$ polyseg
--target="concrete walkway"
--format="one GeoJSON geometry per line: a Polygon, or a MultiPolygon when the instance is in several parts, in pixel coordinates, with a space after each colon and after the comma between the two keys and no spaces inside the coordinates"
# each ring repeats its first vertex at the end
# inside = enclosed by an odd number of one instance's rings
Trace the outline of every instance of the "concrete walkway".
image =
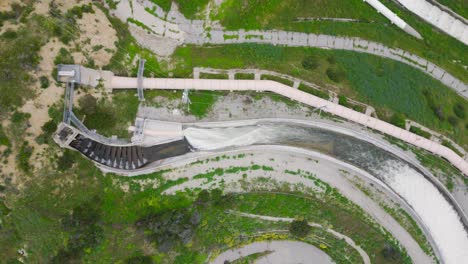
{"type": "MultiPolygon", "coordinates": [[[[253,91],[272,92],[286,97],[290,99],[316,108],[320,108],[324,111],[376,130],[404,141],[438,155],[446,159],[462,172],[468,176],[468,164],[465,160],[450,149],[438,143],[412,133],[408,131],[367,115],[315,96],[286,85],[274,81],[266,80],[229,80],[207,79],[145,78],[142,85],[146,89],[169,89],[182,90],[186,89],[203,90],[246,91],[253,91]]],[[[137,85],[137,78],[113,76],[111,81],[112,89],[134,89],[137,85]]]]}

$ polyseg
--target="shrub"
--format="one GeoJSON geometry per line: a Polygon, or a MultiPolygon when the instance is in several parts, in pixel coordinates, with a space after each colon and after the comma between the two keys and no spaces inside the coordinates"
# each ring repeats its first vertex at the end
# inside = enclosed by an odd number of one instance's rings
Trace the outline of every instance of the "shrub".
{"type": "Polygon", "coordinates": [[[87,115],[91,115],[95,113],[97,108],[97,99],[91,95],[87,94],[86,95],[80,98],[78,102],[80,108],[83,113],[87,115]]]}
{"type": "Polygon", "coordinates": [[[458,124],[459,120],[454,116],[449,116],[448,119],[447,119],[450,124],[454,127],[456,127],[458,124]]]}
{"type": "Polygon", "coordinates": [[[406,121],[405,116],[399,113],[394,113],[396,114],[393,114],[390,120],[390,123],[401,128],[405,129],[406,125],[406,121]]]}
{"type": "Polygon", "coordinates": [[[100,224],[101,218],[99,209],[100,201],[99,197],[95,197],[90,200],[93,202],[86,202],[74,208],[62,221],[63,228],[69,233],[69,236],[66,247],[59,250],[57,254],[53,257],[51,263],[79,263],[79,260],[86,250],[94,249],[102,240],[104,232],[100,224]]]}
{"type": "Polygon", "coordinates": [[[387,259],[397,261],[401,259],[401,256],[399,250],[398,250],[393,246],[390,244],[386,243],[382,251],[382,254],[386,260],[387,259]]]}
{"type": "Polygon", "coordinates": [[[2,35],[3,38],[10,39],[16,39],[18,35],[17,35],[16,31],[13,31],[9,29],[10,30],[5,31],[2,35]]]}
{"type": "Polygon", "coordinates": [[[453,111],[458,118],[463,119],[464,119],[466,115],[465,110],[465,108],[463,104],[459,103],[458,103],[453,106],[453,111]]]}
{"type": "Polygon", "coordinates": [[[49,140],[54,132],[55,132],[57,128],[57,124],[53,121],[55,120],[50,120],[43,125],[42,128],[43,133],[36,138],[36,142],[39,144],[45,144],[49,142],[49,140]]]}
{"type": "Polygon", "coordinates": [[[29,172],[30,170],[29,160],[32,155],[33,149],[31,146],[29,146],[27,141],[25,141],[21,147],[17,156],[18,167],[23,171],[25,172],[29,172]]]}
{"type": "Polygon", "coordinates": [[[9,145],[10,147],[10,142],[3,129],[2,125],[0,123],[0,145],[3,145],[8,147],[9,145]]]}
{"type": "Polygon", "coordinates": [[[57,124],[52,120],[51,120],[47,122],[42,126],[42,128],[43,132],[50,135],[55,132],[57,128],[57,124]]]}
{"type": "Polygon", "coordinates": [[[65,48],[61,48],[58,53],[55,59],[54,58],[54,62],[56,65],[61,64],[74,64],[74,59],[70,52],[66,49],[65,48]]]}
{"type": "Polygon", "coordinates": [[[17,124],[23,123],[24,122],[28,120],[31,116],[29,113],[24,113],[19,111],[15,111],[12,116],[11,118],[11,122],[17,124]]]}
{"type": "Polygon", "coordinates": [[[310,226],[308,224],[307,220],[303,219],[304,220],[294,220],[294,221],[290,223],[289,230],[292,235],[299,237],[305,237],[309,234],[310,230],[310,226]]]}
{"type": "Polygon", "coordinates": [[[49,79],[45,76],[41,76],[39,79],[41,88],[45,89],[48,88],[50,84],[49,79]]]}
{"type": "Polygon", "coordinates": [[[100,50],[104,47],[103,45],[99,44],[100,45],[96,45],[92,47],[92,49],[95,53],[96,52],[100,50]]]}
{"type": "Polygon", "coordinates": [[[313,70],[317,68],[320,64],[319,59],[315,56],[313,55],[309,55],[303,59],[302,64],[303,68],[307,70],[313,70]]]}
{"type": "Polygon", "coordinates": [[[155,214],[148,215],[136,222],[137,227],[142,228],[143,230],[150,240],[156,242],[159,250],[163,252],[166,252],[179,245],[189,243],[194,235],[195,229],[199,225],[200,217],[198,211],[194,210],[193,212],[186,208],[181,208],[173,210],[168,210],[155,214]]]}
{"type": "Polygon", "coordinates": [[[349,107],[350,105],[347,100],[347,97],[343,96],[344,95],[339,95],[338,100],[339,98],[339,104],[346,107],[349,107]]]}
{"type": "Polygon", "coordinates": [[[127,264],[150,264],[154,263],[154,262],[150,256],[137,256],[129,258],[126,261],[127,264]]]}
{"type": "Polygon", "coordinates": [[[71,168],[75,162],[74,154],[73,154],[71,150],[66,149],[63,154],[63,155],[58,158],[57,163],[57,169],[60,171],[65,171],[71,168]]]}
{"type": "Polygon", "coordinates": [[[329,79],[337,83],[338,83],[344,80],[345,78],[345,72],[339,68],[333,67],[329,67],[326,71],[326,73],[329,79]]]}

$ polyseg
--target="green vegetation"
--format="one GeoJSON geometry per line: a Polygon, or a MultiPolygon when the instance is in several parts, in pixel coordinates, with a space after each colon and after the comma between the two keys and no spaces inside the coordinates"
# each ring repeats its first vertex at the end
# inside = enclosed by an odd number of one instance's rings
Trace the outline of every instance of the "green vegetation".
{"type": "Polygon", "coordinates": [[[1,124],[0,125],[0,146],[5,146],[9,147],[11,145],[10,141],[5,132],[1,124]]]}
{"type": "Polygon", "coordinates": [[[343,106],[348,107],[350,107],[350,104],[348,102],[346,97],[342,95],[341,95],[337,98],[339,99],[338,103],[343,106]]]}
{"type": "MultiPolygon", "coordinates": [[[[167,171],[132,178],[101,174],[93,164],[76,152],[65,151],[64,155],[69,162],[67,166],[59,166],[59,172],[54,168],[45,168],[37,173],[41,176],[26,183],[24,194],[9,201],[10,214],[4,216],[0,235],[1,258],[9,261],[17,258],[17,248],[27,243],[28,262],[89,262],[160,263],[162,259],[171,263],[205,263],[209,254],[214,256],[220,252],[235,246],[268,239],[294,239],[286,233],[278,233],[272,230],[288,230],[289,224],[253,219],[226,213],[228,209],[246,211],[245,208],[252,208],[252,212],[276,216],[291,217],[303,215],[310,216],[312,221],[316,221],[348,235],[368,252],[374,263],[401,263],[404,257],[394,260],[387,260],[381,251],[389,244],[397,251],[399,256],[405,256],[378,228],[362,215],[359,209],[327,186],[326,192],[305,196],[294,194],[253,193],[224,195],[221,190],[203,191],[190,191],[169,195],[160,194],[165,190],[184,181],[166,181],[163,176],[167,171]],[[126,191],[121,188],[126,185],[130,187],[126,191]],[[367,236],[362,236],[363,229],[367,236]]],[[[321,248],[338,263],[361,262],[359,254],[343,241],[337,239],[321,228],[314,227],[303,241],[321,248]]],[[[253,164],[250,169],[269,170],[273,168],[253,164]]],[[[239,169],[233,169],[228,173],[244,173],[239,169]]],[[[222,158],[241,158],[242,156],[222,158]]]]}
{"type": "Polygon", "coordinates": [[[342,70],[338,68],[334,67],[331,67],[326,70],[326,75],[327,73],[328,78],[334,82],[338,83],[342,82],[345,78],[345,72],[342,70]]]}
{"type": "Polygon", "coordinates": [[[225,93],[221,92],[211,91],[191,91],[189,94],[189,98],[191,102],[189,109],[190,114],[191,114],[197,117],[197,118],[201,118],[207,115],[210,110],[215,103],[219,96],[221,96],[225,93]]]}
{"type": "Polygon", "coordinates": [[[109,64],[103,67],[103,69],[113,71],[116,75],[127,76],[136,76],[138,68],[138,63],[134,61],[136,57],[141,58],[146,60],[145,65],[145,76],[147,77],[151,76],[158,77],[167,77],[167,73],[161,71],[158,61],[152,52],[139,46],[135,39],[131,35],[126,24],[108,13],[110,12],[100,4],[94,4],[105,13],[112,26],[116,30],[118,41],[116,44],[116,50],[109,64]]]}
{"type": "Polygon", "coordinates": [[[304,58],[302,62],[302,67],[303,65],[304,69],[311,70],[315,70],[320,64],[320,60],[316,56],[310,55],[304,58]]]}
{"type": "Polygon", "coordinates": [[[188,18],[191,19],[197,18],[197,13],[201,12],[206,6],[208,4],[209,0],[151,0],[151,1],[159,6],[165,11],[169,11],[171,6],[172,2],[175,2],[178,6],[181,13],[188,18]]]}
{"type": "Polygon", "coordinates": [[[30,166],[30,158],[32,154],[33,150],[34,149],[30,146],[29,145],[27,141],[25,141],[21,146],[19,150],[19,152],[16,158],[17,160],[19,170],[20,169],[24,172],[28,173],[31,170],[30,166]]]}
{"type": "Polygon", "coordinates": [[[56,65],[61,64],[74,64],[74,59],[71,53],[65,48],[61,48],[58,53],[55,59],[54,58],[54,62],[56,65]]]}
{"type": "Polygon", "coordinates": [[[228,74],[222,73],[206,73],[202,72],[199,77],[202,79],[228,79],[228,74]]]}
{"type": "Polygon", "coordinates": [[[21,25],[16,32],[16,38],[12,39],[8,38],[0,38],[0,70],[0,105],[0,119],[4,118],[8,112],[22,105],[25,100],[32,98],[34,94],[30,85],[35,81],[29,73],[39,64],[39,58],[38,53],[42,45],[47,41],[49,34],[47,30],[47,20],[39,16],[35,15],[28,19],[26,25],[21,25]]]}
{"type": "Polygon", "coordinates": [[[282,78],[277,76],[264,74],[264,75],[261,76],[262,81],[263,80],[272,80],[292,87],[294,82],[290,80],[282,78]]]}
{"type": "Polygon", "coordinates": [[[63,15],[56,3],[52,1],[49,6],[49,11],[50,17],[48,18],[49,26],[48,24],[49,29],[53,35],[59,38],[64,44],[68,44],[72,41],[78,38],[80,33],[77,26],[77,19],[81,19],[83,17],[83,13],[94,13],[94,11],[91,4],[79,6],[75,6],[70,9],[63,15]]]}
{"type": "Polygon", "coordinates": [[[394,219],[398,221],[403,228],[406,229],[417,242],[423,251],[430,256],[434,256],[433,251],[423,232],[411,215],[410,215],[403,209],[399,207],[397,208],[390,207],[383,204],[381,204],[385,211],[391,215],[394,219]]]}
{"type": "Polygon", "coordinates": [[[463,155],[457,148],[453,146],[451,142],[447,140],[442,140],[442,145],[447,147],[452,150],[457,154],[462,157],[463,157],[463,155]]]}
{"type": "Polygon", "coordinates": [[[310,233],[310,229],[311,229],[308,224],[307,220],[304,219],[300,220],[299,219],[292,222],[291,222],[289,227],[289,231],[293,236],[300,237],[305,237],[310,233]]]}
{"type": "Polygon", "coordinates": [[[154,31],[149,27],[140,21],[137,20],[132,18],[127,18],[127,22],[132,23],[143,29],[148,31],[148,33],[154,33],[154,31]]]}
{"type": "Polygon", "coordinates": [[[423,36],[423,40],[419,40],[411,36],[393,24],[369,5],[362,1],[358,0],[343,1],[337,0],[322,1],[308,0],[299,1],[293,0],[272,0],[267,2],[256,0],[237,1],[233,0],[228,0],[223,2],[218,11],[214,12],[213,18],[221,20],[221,24],[229,30],[246,29],[276,29],[310,33],[357,37],[382,43],[390,47],[397,47],[425,58],[445,69],[465,82],[468,82],[466,71],[463,67],[468,62],[468,55],[465,51],[466,47],[463,43],[437,30],[430,25],[407,10],[400,7],[392,1],[386,0],[381,1],[385,5],[418,31],[423,36]],[[359,23],[353,22],[342,23],[334,21],[307,20],[301,21],[297,18],[324,18],[345,18],[358,19],[359,23]]]}
{"type": "Polygon", "coordinates": [[[52,134],[56,131],[57,127],[57,123],[53,120],[49,120],[49,121],[45,123],[42,127],[42,129],[43,133],[36,138],[36,142],[39,144],[49,144],[53,142],[52,139],[52,134]]]}
{"type": "Polygon", "coordinates": [[[98,100],[91,95],[86,95],[80,98],[78,103],[78,107],[75,107],[75,113],[80,118],[84,118],[84,123],[88,128],[97,130],[102,134],[106,136],[116,135],[119,137],[128,137],[127,127],[133,122],[137,112],[139,103],[135,91],[129,91],[120,91],[113,93],[112,101],[104,97],[98,100]]]}
{"type": "Polygon", "coordinates": [[[310,87],[306,86],[306,85],[301,83],[299,86],[299,90],[312,94],[326,100],[329,100],[330,98],[330,97],[329,93],[310,87]]]}
{"type": "Polygon", "coordinates": [[[415,126],[411,126],[409,130],[411,131],[409,132],[411,132],[426,138],[429,139],[431,138],[432,134],[420,128],[415,126]]]}
{"type": "Polygon", "coordinates": [[[438,0],[437,2],[443,5],[444,5],[453,11],[460,15],[466,19],[468,18],[468,8],[467,10],[468,5],[466,1],[464,0],[438,0]]]}
{"type": "MultiPolygon", "coordinates": [[[[382,237],[378,228],[373,227],[373,223],[365,223],[361,222],[359,226],[352,224],[360,213],[351,203],[349,208],[341,207],[350,202],[338,194],[332,187],[326,191],[331,200],[325,200],[312,196],[303,196],[299,194],[278,193],[274,194],[260,192],[235,195],[236,199],[231,203],[233,207],[242,212],[279,217],[302,217],[312,222],[319,223],[325,226],[332,226],[332,229],[350,236],[357,243],[368,253],[373,263],[390,263],[394,261],[386,259],[382,253],[387,243],[394,246],[391,247],[398,250],[398,247],[391,242],[382,237]]],[[[400,252],[400,259],[396,262],[403,263],[409,261],[402,256],[406,253],[400,252]]],[[[304,227],[303,223],[299,225],[304,227]]]]}
{"type": "Polygon", "coordinates": [[[9,11],[0,11],[0,28],[3,26],[5,21],[16,22],[19,18],[20,22],[25,22],[27,18],[32,11],[32,8],[31,1],[24,1],[23,5],[15,2],[11,4],[11,10],[9,11]]]}
{"type": "Polygon", "coordinates": [[[254,80],[255,76],[255,74],[251,73],[236,73],[235,75],[235,79],[244,80],[254,80]]]}
{"type": "Polygon", "coordinates": [[[41,76],[39,79],[41,88],[45,89],[49,87],[50,83],[48,78],[46,77],[48,76],[41,76]]]}

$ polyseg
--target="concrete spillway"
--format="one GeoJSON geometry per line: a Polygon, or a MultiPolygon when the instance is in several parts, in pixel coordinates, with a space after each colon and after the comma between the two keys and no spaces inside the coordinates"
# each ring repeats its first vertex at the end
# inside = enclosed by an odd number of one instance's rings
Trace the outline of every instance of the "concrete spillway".
{"type": "MultiPolygon", "coordinates": [[[[383,121],[345,107],[291,87],[274,81],[264,80],[228,80],[206,79],[147,78],[146,78],[142,81],[144,89],[171,89],[182,90],[186,89],[203,90],[252,91],[261,91],[272,92],[313,107],[320,108],[324,111],[379,131],[436,154],[446,159],[452,164],[466,175],[468,175],[468,163],[454,152],[450,149],[440,144],[383,121]]],[[[129,89],[136,88],[138,83],[138,79],[130,77],[123,77],[113,76],[110,82],[112,89],[129,89]]]]}
{"type": "Polygon", "coordinates": [[[102,167],[107,167],[107,171],[136,171],[156,161],[164,160],[168,158],[185,154],[190,151],[190,146],[184,138],[160,144],[148,146],[132,144],[112,144],[98,140],[80,132],[76,129],[62,123],[59,127],[58,131],[54,139],[62,146],[76,150],[102,167]]]}

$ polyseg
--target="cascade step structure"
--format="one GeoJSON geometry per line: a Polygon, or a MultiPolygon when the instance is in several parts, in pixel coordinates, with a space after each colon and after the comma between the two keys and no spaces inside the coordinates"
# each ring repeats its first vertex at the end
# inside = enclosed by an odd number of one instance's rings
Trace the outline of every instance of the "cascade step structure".
{"type": "Polygon", "coordinates": [[[85,156],[96,163],[106,167],[108,171],[113,171],[117,172],[138,170],[147,166],[151,163],[176,156],[182,155],[191,151],[190,146],[185,138],[180,139],[170,142],[149,146],[129,144],[125,145],[111,145],[105,142],[101,142],[96,139],[90,138],[77,129],[65,123],[60,123],[54,139],[60,146],[72,149],[78,151],[85,156]]]}

